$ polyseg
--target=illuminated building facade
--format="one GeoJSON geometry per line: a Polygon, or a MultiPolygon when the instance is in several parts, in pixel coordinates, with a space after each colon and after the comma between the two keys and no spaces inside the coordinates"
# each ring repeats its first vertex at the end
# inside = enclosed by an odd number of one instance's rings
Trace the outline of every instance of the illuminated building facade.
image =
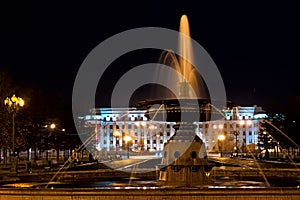
{"type": "MultiPolygon", "coordinates": [[[[91,110],[91,114],[80,118],[83,123],[83,127],[93,127],[95,130],[95,143],[96,149],[110,151],[115,149],[116,147],[121,148],[125,143],[125,136],[130,136],[132,144],[130,148],[132,150],[140,150],[161,151],[165,142],[175,133],[173,126],[176,122],[156,121],[151,121],[145,116],[146,110],[138,110],[135,108],[96,108],[91,110]],[[114,133],[116,130],[120,133],[117,138],[114,133]]],[[[257,149],[259,126],[260,120],[266,118],[266,115],[260,107],[254,106],[249,107],[234,107],[223,110],[224,120],[200,122],[193,122],[196,126],[195,133],[205,142],[206,146],[207,152],[219,151],[218,138],[219,134],[225,136],[223,147],[223,151],[233,151],[237,148],[240,152],[246,152],[248,147],[252,150],[257,149]]]]}

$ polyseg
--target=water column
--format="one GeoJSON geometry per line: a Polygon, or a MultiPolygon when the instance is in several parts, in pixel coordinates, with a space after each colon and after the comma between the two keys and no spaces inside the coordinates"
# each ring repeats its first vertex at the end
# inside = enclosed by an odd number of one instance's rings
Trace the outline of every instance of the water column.
{"type": "Polygon", "coordinates": [[[179,104],[174,103],[167,106],[165,110],[168,112],[167,121],[175,121],[177,125],[174,125],[175,133],[164,145],[164,149],[162,161],[159,167],[160,171],[158,180],[158,184],[165,186],[173,186],[177,187],[182,186],[194,186],[207,185],[210,181],[206,174],[208,164],[205,145],[201,139],[195,133],[195,129],[198,127],[193,123],[200,120],[200,106],[197,97],[190,95],[190,85],[196,95],[202,89],[198,87],[195,70],[188,60],[193,61],[193,55],[188,20],[186,15],[182,15],[180,23],[180,32],[182,33],[179,37],[179,52],[182,56],[176,61],[176,57],[169,53],[165,54],[173,59],[173,65],[175,62],[175,68],[183,77],[178,84],[179,90],[179,94],[176,94],[179,99],[179,104]]]}
{"type": "MultiPolygon", "coordinates": [[[[179,36],[179,53],[183,56],[179,58],[179,64],[176,69],[176,70],[182,74],[185,79],[186,80],[182,80],[179,84],[179,97],[182,98],[190,98],[189,88],[189,84],[192,84],[192,81],[193,67],[190,62],[186,61],[189,60],[193,61],[193,54],[191,40],[190,35],[190,31],[188,19],[186,15],[181,16],[179,32],[183,34],[179,36]]],[[[195,87],[197,86],[195,85],[191,85],[195,87]]]]}

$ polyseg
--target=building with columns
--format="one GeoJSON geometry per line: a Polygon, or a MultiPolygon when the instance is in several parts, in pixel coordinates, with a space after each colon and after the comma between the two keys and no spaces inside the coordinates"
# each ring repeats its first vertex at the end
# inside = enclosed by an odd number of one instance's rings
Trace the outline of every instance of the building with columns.
{"type": "Polygon", "coordinates": [[[212,121],[201,122],[197,122],[198,126],[198,130],[197,131],[201,139],[205,142],[207,151],[212,152],[219,151],[220,146],[222,142],[222,147],[223,151],[227,151],[232,152],[237,150],[240,152],[248,152],[250,149],[252,152],[260,148],[257,146],[258,140],[260,121],[268,117],[261,107],[253,106],[250,107],[238,107],[228,108],[225,110],[223,110],[224,114],[224,120],[212,121]],[[224,136],[224,141],[221,141],[217,138],[221,135],[224,136]]]}
{"type": "MultiPolygon", "coordinates": [[[[126,138],[130,138],[130,149],[133,151],[137,150],[154,151],[162,151],[165,143],[175,132],[173,126],[176,122],[156,121],[149,120],[145,115],[146,110],[138,110],[135,108],[95,108],[91,110],[90,114],[79,118],[82,123],[82,128],[93,128],[95,131],[95,146],[98,151],[104,150],[109,151],[121,148],[128,142],[126,138]]],[[[235,107],[223,109],[224,119],[216,121],[193,122],[196,126],[195,133],[205,142],[207,152],[218,152],[220,149],[220,142],[222,142],[222,147],[223,151],[229,151],[233,152],[237,149],[241,152],[245,152],[249,150],[253,150],[257,149],[259,126],[260,120],[267,118],[261,107],[252,106],[250,107],[235,107]],[[218,139],[220,134],[224,136],[223,142],[218,139]]]]}

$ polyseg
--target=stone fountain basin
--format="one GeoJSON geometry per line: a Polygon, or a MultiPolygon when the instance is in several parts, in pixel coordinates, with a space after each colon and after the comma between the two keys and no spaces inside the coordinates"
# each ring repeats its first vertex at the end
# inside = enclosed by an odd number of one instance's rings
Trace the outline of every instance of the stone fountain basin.
{"type": "Polygon", "coordinates": [[[174,122],[178,122],[182,121],[181,117],[183,113],[186,113],[192,117],[188,118],[185,122],[192,121],[190,122],[199,121],[205,121],[209,118],[210,114],[210,109],[207,109],[207,105],[210,103],[210,99],[164,99],[162,100],[154,100],[142,101],[134,105],[137,109],[146,110],[145,116],[151,120],[161,121],[174,122]],[[163,109],[159,106],[163,104],[164,105],[163,109]],[[152,118],[155,116],[155,119],[152,118]]]}

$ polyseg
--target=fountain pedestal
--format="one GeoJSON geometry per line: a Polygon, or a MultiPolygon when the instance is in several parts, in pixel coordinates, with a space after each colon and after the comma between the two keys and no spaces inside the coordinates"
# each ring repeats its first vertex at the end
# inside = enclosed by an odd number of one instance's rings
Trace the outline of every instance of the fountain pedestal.
{"type": "Polygon", "coordinates": [[[206,152],[205,145],[201,139],[195,134],[195,126],[191,123],[186,122],[176,123],[175,129],[175,133],[164,145],[164,152],[161,165],[159,165],[159,175],[157,183],[162,186],[174,186],[178,187],[193,186],[201,186],[206,185],[210,183],[210,179],[208,175],[208,162],[206,152]]]}

